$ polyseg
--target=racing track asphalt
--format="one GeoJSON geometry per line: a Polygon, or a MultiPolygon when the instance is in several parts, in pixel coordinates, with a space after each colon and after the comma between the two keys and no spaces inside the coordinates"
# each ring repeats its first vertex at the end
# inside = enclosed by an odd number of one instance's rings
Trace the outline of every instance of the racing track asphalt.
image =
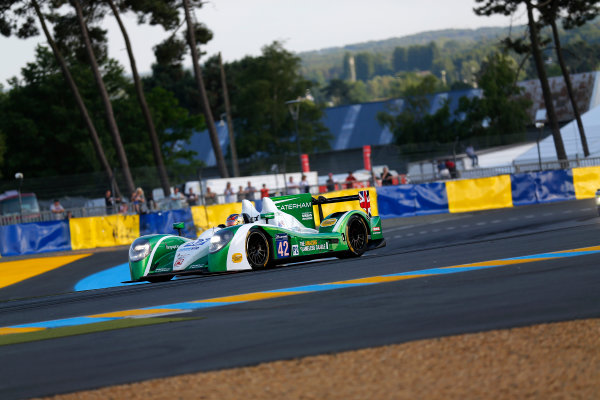
{"type": "MultiPolygon", "coordinates": [[[[197,311],[182,316],[199,316],[203,319],[104,332],[0,347],[0,398],[19,398],[67,392],[184,373],[256,364],[261,362],[375,346],[454,334],[600,316],[600,282],[599,255],[585,255],[482,270],[298,295],[197,311]]],[[[44,280],[43,295],[38,291],[40,277],[16,285],[24,299],[0,302],[0,326],[105,312],[363,277],[600,245],[600,220],[591,201],[568,202],[465,214],[433,216],[384,222],[384,232],[389,246],[355,260],[329,260],[265,271],[205,277],[193,277],[160,284],[113,288],[77,293],[66,293],[76,280],[60,269],[48,273],[44,280]]],[[[114,265],[123,261],[110,259],[123,255],[121,251],[89,257],[87,263],[103,261],[114,265]]],[[[87,265],[83,259],[77,267],[67,266],[81,276],[101,269],[97,264],[87,265]]],[[[0,289],[0,299],[15,298],[14,287],[0,289]]]]}

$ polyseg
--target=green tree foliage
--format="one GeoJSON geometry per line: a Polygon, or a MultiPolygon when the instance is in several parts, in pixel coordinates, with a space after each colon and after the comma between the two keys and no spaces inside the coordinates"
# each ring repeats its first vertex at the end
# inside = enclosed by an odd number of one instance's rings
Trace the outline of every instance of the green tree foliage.
{"type": "Polygon", "coordinates": [[[393,67],[395,72],[408,70],[407,52],[405,47],[396,47],[393,52],[393,67]]]}
{"type": "MultiPolygon", "coordinates": [[[[188,49],[185,40],[175,35],[172,35],[154,47],[156,62],[152,66],[152,72],[151,76],[143,78],[144,86],[148,88],[161,87],[174,94],[181,106],[187,109],[193,114],[198,114],[202,112],[202,108],[199,99],[199,95],[192,71],[183,69],[183,61],[188,49]]],[[[196,24],[196,36],[198,45],[206,44],[212,37],[212,32],[204,24],[196,24]]]]}
{"type": "MultiPolygon", "coordinates": [[[[236,140],[240,158],[249,158],[258,161],[267,159],[272,156],[287,155],[295,161],[297,157],[296,132],[294,123],[285,102],[304,95],[307,89],[311,88],[312,83],[304,79],[299,73],[300,60],[277,42],[262,48],[262,55],[258,57],[247,57],[230,65],[227,76],[232,79],[235,92],[231,97],[236,129],[236,140]]],[[[310,102],[302,102],[300,109],[298,127],[300,134],[301,151],[309,153],[327,149],[329,136],[326,128],[321,122],[323,108],[310,102]]],[[[258,163],[256,168],[264,168],[265,164],[258,163]]]]}
{"type": "MultiPolygon", "coordinates": [[[[6,133],[6,146],[11,155],[0,169],[6,177],[17,170],[34,177],[91,172],[101,170],[88,135],[84,134],[85,126],[79,115],[72,96],[65,88],[64,79],[52,54],[44,47],[37,47],[35,60],[22,69],[21,81],[13,80],[13,88],[6,92],[0,104],[0,131],[6,133]]],[[[104,79],[115,107],[115,116],[122,129],[124,144],[132,167],[148,166],[153,164],[151,147],[144,130],[144,124],[131,81],[125,76],[122,68],[113,60],[104,66],[104,79]]],[[[189,158],[190,154],[176,148],[175,143],[183,143],[191,137],[192,129],[202,129],[201,118],[190,118],[187,111],[178,106],[175,98],[167,91],[156,89],[147,94],[149,104],[155,118],[167,165],[173,165],[183,158],[189,158]]],[[[72,74],[79,83],[82,95],[94,120],[101,121],[104,114],[92,75],[87,65],[72,63],[72,74]]],[[[116,155],[110,143],[110,136],[103,124],[98,124],[98,133],[111,163],[116,166],[116,155]]]]}
{"type": "Polygon", "coordinates": [[[408,85],[403,89],[404,105],[403,110],[392,109],[390,113],[380,112],[377,118],[381,124],[387,126],[394,133],[397,144],[404,145],[425,142],[444,142],[453,136],[453,124],[448,103],[440,104],[435,113],[430,113],[431,108],[430,97],[440,89],[440,82],[432,75],[426,75],[417,82],[408,85]]]}
{"type": "Polygon", "coordinates": [[[323,90],[323,92],[326,97],[328,102],[333,106],[353,104],[359,103],[367,101],[368,97],[365,84],[361,81],[353,82],[335,79],[330,81],[328,85],[323,90]]]}
{"type": "Polygon", "coordinates": [[[378,119],[382,125],[388,126],[395,136],[397,144],[415,148],[418,143],[451,143],[457,136],[462,140],[487,137],[486,143],[504,144],[503,140],[510,134],[513,140],[515,133],[523,133],[529,120],[527,110],[531,105],[530,101],[521,96],[521,90],[516,84],[516,63],[513,58],[494,52],[483,64],[477,82],[483,93],[482,98],[461,97],[459,107],[453,115],[447,102],[440,104],[431,104],[432,95],[441,89],[440,82],[432,75],[428,75],[405,86],[402,91],[404,104],[401,110],[392,110],[388,113],[379,113],[378,119]]]}
{"type": "Polygon", "coordinates": [[[355,55],[355,60],[356,76],[357,80],[366,81],[370,79],[374,75],[375,69],[375,61],[373,55],[370,53],[363,52],[355,55]]]}
{"type": "MultiPolygon", "coordinates": [[[[2,174],[2,168],[4,164],[4,156],[6,152],[7,149],[6,144],[5,135],[1,128],[0,129],[0,179],[3,175],[2,174]]],[[[2,109],[4,109],[4,105],[6,101],[6,94],[4,93],[4,89],[2,85],[0,83],[0,114],[2,109]]]]}
{"type": "Polygon", "coordinates": [[[482,66],[481,72],[478,78],[478,84],[483,92],[483,97],[469,99],[463,97],[460,102],[458,113],[465,117],[458,126],[461,137],[469,138],[478,136],[499,137],[497,144],[505,144],[502,139],[512,134],[525,133],[526,126],[529,122],[528,110],[532,104],[530,100],[522,96],[522,88],[516,85],[516,74],[517,64],[513,58],[498,53],[494,53],[488,57],[482,66]]]}
{"type": "Polygon", "coordinates": [[[410,46],[407,51],[407,70],[417,70],[426,71],[432,69],[433,63],[437,53],[437,46],[434,41],[429,44],[424,46],[410,46]]]}

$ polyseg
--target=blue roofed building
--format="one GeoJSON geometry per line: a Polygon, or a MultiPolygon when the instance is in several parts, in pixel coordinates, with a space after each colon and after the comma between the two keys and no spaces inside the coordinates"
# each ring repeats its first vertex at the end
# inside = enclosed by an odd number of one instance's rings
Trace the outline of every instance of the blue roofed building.
{"type": "MultiPolygon", "coordinates": [[[[321,173],[333,172],[339,173],[362,168],[362,146],[367,145],[372,146],[372,158],[374,166],[386,164],[400,171],[403,166],[398,150],[393,144],[394,138],[392,132],[378,122],[377,115],[381,112],[393,113],[402,111],[406,105],[402,98],[389,100],[325,108],[323,122],[333,136],[330,142],[331,150],[324,153],[309,154],[311,170],[317,170],[321,173]]],[[[578,106],[582,114],[600,104],[600,80],[598,71],[572,75],[573,84],[577,93],[578,106]]],[[[452,116],[457,108],[461,97],[482,97],[481,89],[467,89],[440,93],[430,96],[430,113],[435,113],[447,100],[452,116]]],[[[559,121],[562,126],[574,118],[568,99],[562,77],[550,78],[550,84],[559,121]]],[[[217,165],[208,134],[204,131],[195,133],[192,138],[190,148],[198,153],[198,158],[207,165],[209,175],[211,168],[217,165]]],[[[525,96],[532,100],[533,105],[529,111],[533,125],[536,112],[543,104],[543,98],[538,80],[518,82],[525,91],[525,96]]],[[[227,127],[224,121],[216,121],[220,143],[224,153],[228,153],[229,143],[227,127]]],[[[593,144],[600,143],[600,131],[594,128],[588,134],[599,139],[587,140],[593,144]]],[[[551,142],[547,142],[549,151],[551,142]]],[[[531,157],[530,153],[523,157],[531,157]]],[[[565,136],[566,141],[571,140],[565,136]]],[[[545,135],[550,133],[546,130],[545,135]]]]}

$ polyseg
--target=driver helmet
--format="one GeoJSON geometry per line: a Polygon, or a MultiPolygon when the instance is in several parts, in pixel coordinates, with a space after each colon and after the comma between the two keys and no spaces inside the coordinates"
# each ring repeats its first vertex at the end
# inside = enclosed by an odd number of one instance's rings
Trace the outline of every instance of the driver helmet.
{"type": "Polygon", "coordinates": [[[244,220],[241,214],[232,214],[228,216],[226,222],[226,226],[242,225],[244,222],[244,220]]]}

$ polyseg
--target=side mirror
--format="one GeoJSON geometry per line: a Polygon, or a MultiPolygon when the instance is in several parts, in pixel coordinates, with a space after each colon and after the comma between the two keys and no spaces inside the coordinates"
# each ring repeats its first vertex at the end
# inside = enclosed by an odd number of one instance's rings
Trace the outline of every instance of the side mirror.
{"type": "Polygon", "coordinates": [[[177,230],[179,236],[182,236],[182,232],[185,228],[185,223],[183,222],[177,222],[173,224],[173,229],[177,230]]]}
{"type": "Polygon", "coordinates": [[[268,213],[260,214],[260,218],[263,219],[268,223],[268,220],[274,218],[274,213],[270,212],[272,213],[268,213]]]}

